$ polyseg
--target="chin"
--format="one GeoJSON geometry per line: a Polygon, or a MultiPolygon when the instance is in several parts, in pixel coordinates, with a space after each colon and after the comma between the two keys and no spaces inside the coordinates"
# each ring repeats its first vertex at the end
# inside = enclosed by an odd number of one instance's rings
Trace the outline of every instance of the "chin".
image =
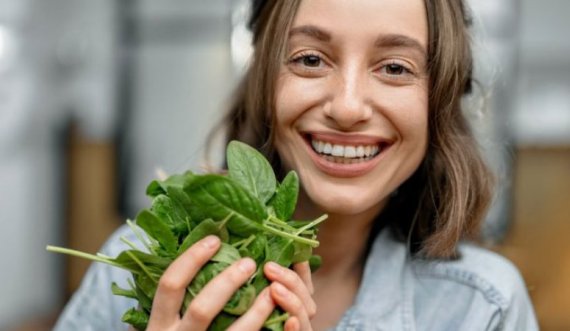
{"type": "Polygon", "coordinates": [[[313,199],[314,203],[320,207],[325,213],[346,216],[357,215],[376,210],[379,212],[386,200],[386,198],[376,196],[368,198],[363,196],[360,194],[327,194],[325,195],[321,194],[313,199]]]}

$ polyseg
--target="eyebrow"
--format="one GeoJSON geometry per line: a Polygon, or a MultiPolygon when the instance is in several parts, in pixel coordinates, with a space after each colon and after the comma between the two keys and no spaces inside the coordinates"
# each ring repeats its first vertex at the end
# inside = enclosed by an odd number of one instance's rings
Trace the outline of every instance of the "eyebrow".
{"type": "Polygon", "coordinates": [[[427,52],[425,48],[421,45],[419,41],[413,38],[404,35],[396,34],[388,34],[379,36],[375,42],[375,47],[397,47],[410,48],[418,52],[425,58],[427,58],[427,52]]]}
{"type": "MultiPolygon", "coordinates": [[[[376,40],[374,44],[377,48],[386,47],[391,47],[395,48],[397,47],[410,48],[420,53],[425,58],[427,58],[427,51],[418,40],[401,34],[388,34],[384,35],[380,35],[376,40]]],[[[291,29],[289,33],[290,38],[297,35],[304,35],[325,42],[329,42],[332,38],[330,33],[320,28],[313,25],[303,25],[291,29]]]]}
{"type": "Polygon", "coordinates": [[[296,35],[305,35],[319,40],[325,42],[329,42],[331,39],[331,34],[315,26],[311,25],[303,25],[291,29],[289,33],[290,38],[296,35]]]}

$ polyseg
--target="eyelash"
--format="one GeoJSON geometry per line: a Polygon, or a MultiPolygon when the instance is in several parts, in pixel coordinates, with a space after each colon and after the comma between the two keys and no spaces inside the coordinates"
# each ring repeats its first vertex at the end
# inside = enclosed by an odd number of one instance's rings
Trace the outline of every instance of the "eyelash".
{"type": "Polygon", "coordinates": [[[305,70],[314,70],[314,67],[307,66],[302,63],[301,61],[310,57],[314,57],[316,58],[320,61],[319,65],[320,64],[325,61],[323,59],[319,54],[312,52],[303,52],[297,55],[296,55],[292,58],[289,61],[290,64],[300,65],[304,68],[309,68],[305,70]]]}
{"type": "MultiPolygon", "coordinates": [[[[318,70],[324,61],[322,56],[317,53],[308,51],[306,52],[302,52],[296,55],[289,60],[289,64],[299,65],[303,70],[310,71],[318,70]],[[313,67],[305,65],[302,61],[310,57],[316,57],[319,61],[319,67],[313,67]]],[[[397,70],[402,70],[402,74],[390,74],[385,72],[381,73],[393,79],[407,79],[402,76],[409,75],[415,76],[415,72],[406,65],[398,61],[393,60],[388,63],[381,65],[379,71],[384,71],[391,66],[398,66],[397,70]]]]}
{"type": "Polygon", "coordinates": [[[396,77],[406,75],[415,75],[415,72],[406,65],[401,63],[402,62],[394,61],[390,61],[390,62],[381,66],[380,69],[381,71],[387,69],[391,66],[395,66],[399,67],[396,69],[400,69],[404,72],[400,74],[394,74],[384,73],[387,75],[392,77],[396,77]]]}

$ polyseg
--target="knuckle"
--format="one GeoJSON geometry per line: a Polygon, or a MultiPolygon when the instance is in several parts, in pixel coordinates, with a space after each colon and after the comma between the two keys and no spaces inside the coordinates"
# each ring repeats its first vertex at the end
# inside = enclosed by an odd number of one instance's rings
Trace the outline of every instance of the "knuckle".
{"type": "Polygon", "coordinates": [[[293,295],[290,299],[291,306],[292,308],[292,312],[296,314],[300,314],[304,309],[305,308],[303,304],[300,300],[300,299],[294,296],[293,295]]]}
{"type": "Polygon", "coordinates": [[[246,279],[248,275],[236,265],[234,265],[227,269],[226,268],[226,273],[225,273],[228,281],[229,281],[233,284],[240,284],[246,279]]]}
{"type": "Polygon", "coordinates": [[[170,275],[165,274],[159,279],[158,288],[159,290],[169,292],[173,292],[178,291],[184,288],[186,284],[182,284],[182,283],[178,277],[174,277],[170,275]]]}
{"type": "Polygon", "coordinates": [[[188,313],[192,320],[194,320],[199,323],[206,323],[210,321],[210,314],[208,310],[205,305],[198,303],[198,300],[193,300],[187,310],[187,315],[188,313]]]}
{"type": "Polygon", "coordinates": [[[309,307],[307,309],[307,315],[309,318],[310,319],[317,315],[317,308],[315,303],[313,302],[312,301],[309,305],[309,307]]]}

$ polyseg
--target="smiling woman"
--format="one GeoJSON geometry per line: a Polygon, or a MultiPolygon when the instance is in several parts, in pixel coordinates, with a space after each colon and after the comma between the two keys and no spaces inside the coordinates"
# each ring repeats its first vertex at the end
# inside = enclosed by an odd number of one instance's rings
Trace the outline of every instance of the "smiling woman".
{"type": "MultiPolygon", "coordinates": [[[[255,1],[251,23],[255,51],[250,68],[236,92],[234,103],[224,121],[228,140],[242,140],[262,152],[270,161],[280,181],[289,170],[297,171],[302,186],[294,219],[312,219],[326,212],[330,218],[319,227],[320,246],[314,251],[322,256],[323,266],[311,275],[307,263],[298,263],[292,270],[268,263],[263,270],[272,283],[267,291],[262,291],[248,311],[228,328],[234,330],[259,330],[276,305],[289,314],[284,330],[538,330],[525,287],[517,269],[505,259],[476,246],[478,229],[490,201],[492,180],[461,109],[461,97],[470,91],[472,65],[466,9],[460,0],[317,0],[255,1]]],[[[239,263],[213,280],[206,296],[199,294],[181,317],[181,301],[196,269],[214,253],[218,241],[205,245],[193,245],[170,266],[159,282],[148,330],[205,330],[236,288],[252,275],[252,261],[239,263]]],[[[90,292],[87,284],[70,305],[56,330],[72,329],[72,314],[113,316],[110,306],[86,309],[80,306],[90,292]]],[[[91,270],[91,276],[113,280],[114,276],[102,265],[91,270]]],[[[120,232],[107,243],[107,249],[113,252],[120,232]]]]}

